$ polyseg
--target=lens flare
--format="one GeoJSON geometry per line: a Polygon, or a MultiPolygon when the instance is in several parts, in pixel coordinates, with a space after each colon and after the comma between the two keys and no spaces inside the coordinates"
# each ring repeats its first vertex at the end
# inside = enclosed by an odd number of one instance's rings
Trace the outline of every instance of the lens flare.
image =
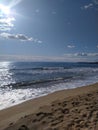
{"type": "Polygon", "coordinates": [[[7,6],[0,4],[0,13],[5,15],[9,15],[10,13],[10,8],[7,6]]]}
{"type": "Polygon", "coordinates": [[[24,0],[12,0],[9,5],[11,8],[17,5],[23,1],[24,0]]]}

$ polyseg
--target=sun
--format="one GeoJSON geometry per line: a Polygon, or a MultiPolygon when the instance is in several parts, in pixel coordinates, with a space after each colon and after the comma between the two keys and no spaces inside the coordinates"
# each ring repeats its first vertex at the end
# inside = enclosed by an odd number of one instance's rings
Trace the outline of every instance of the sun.
{"type": "Polygon", "coordinates": [[[0,4],[0,13],[4,15],[8,15],[12,12],[10,12],[10,8],[7,6],[0,4]]]}

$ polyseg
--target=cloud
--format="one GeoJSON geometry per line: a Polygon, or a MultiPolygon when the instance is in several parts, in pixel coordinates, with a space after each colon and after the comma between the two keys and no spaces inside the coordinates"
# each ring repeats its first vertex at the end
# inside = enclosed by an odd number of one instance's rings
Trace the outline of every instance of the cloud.
{"type": "Polygon", "coordinates": [[[93,7],[93,3],[89,3],[88,5],[83,5],[85,6],[81,7],[81,9],[85,9],[85,10],[93,7]]]}
{"type": "Polygon", "coordinates": [[[58,62],[56,61],[62,62],[66,62],[64,61],[68,62],[71,62],[84,61],[84,58],[83,60],[79,58],[74,58],[72,57],[68,58],[70,57],[61,56],[55,57],[57,56],[32,56],[18,55],[0,55],[0,61],[8,60],[11,61],[9,60],[15,61],[13,60],[18,61],[41,61],[39,62],[44,61],[48,61],[55,62],[53,61],[58,62]]]}
{"type": "Polygon", "coordinates": [[[22,34],[18,34],[14,35],[16,34],[5,33],[1,33],[0,36],[3,38],[10,39],[14,39],[22,41],[32,41],[32,38],[28,38],[28,37],[22,34]]]}
{"type": "Polygon", "coordinates": [[[98,53],[86,53],[83,52],[79,53],[72,53],[74,54],[71,53],[67,54],[69,53],[65,54],[64,55],[64,56],[71,57],[97,57],[98,55],[98,53]]]}
{"type": "Polygon", "coordinates": [[[0,31],[10,31],[14,26],[13,21],[15,21],[15,17],[14,19],[13,14],[16,14],[13,9],[13,7],[17,5],[23,1],[24,0],[11,0],[10,3],[9,1],[7,6],[3,6],[5,7],[3,9],[1,4],[0,11],[0,31]],[[9,13],[6,12],[8,11],[4,9],[9,8],[8,12],[9,10],[9,13]]]}
{"type": "Polygon", "coordinates": [[[73,55],[82,57],[84,56],[87,57],[94,57],[98,56],[98,53],[87,53],[81,52],[83,53],[76,53],[73,55]]]}
{"type": "MultiPolygon", "coordinates": [[[[3,13],[2,8],[0,8],[0,31],[10,31],[14,26],[13,21],[14,23],[15,19],[14,17],[7,14],[8,13],[3,13]]],[[[10,11],[10,13],[11,13],[11,12],[10,11]]]]}
{"type": "Polygon", "coordinates": [[[11,22],[15,21],[15,18],[11,17],[9,18],[1,18],[0,21],[0,31],[10,31],[13,26],[14,28],[14,24],[11,22]]]}
{"type": "Polygon", "coordinates": [[[69,45],[66,47],[71,48],[75,48],[75,46],[73,45],[69,45]]]}
{"type": "Polygon", "coordinates": [[[92,1],[96,4],[98,4],[98,0],[94,0],[92,1]]]}
{"type": "Polygon", "coordinates": [[[41,40],[37,40],[38,43],[42,43],[42,41],[41,40]]]}
{"type": "Polygon", "coordinates": [[[97,57],[98,55],[98,53],[88,53],[88,57],[89,56],[97,57]]]}
{"type": "Polygon", "coordinates": [[[38,39],[34,38],[32,38],[32,41],[36,43],[42,43],[42,41],[38,39]]]}
{"type": "Polygon", "coordinates": [[[58,57],[54,56],[48,57],[50,56],[33,56],[19,55],[0,55],[0,61],[4,60],[2,61],[6,60],[10,60],[14,61],[12,60],[21,61],[54,61],[52,62],[57,61],[62,61],[60,62],[65,61],[70,61],[70,59],[68,58],[63,57],[65,56],[58,57]]]}
{"type": "Polygon", "coordinates": [[[88,54],[86,53],[76,53],[73,55],[78,56],[88,56],[88,54]]]}
{"type": "Polygon", "coordinates": [[[63,56],[33,56],[19,55],[0,55],[0,61],[8,60],[11,61],[9,60],[15,61],[13,60],[18,61],[51,61],[55,62],[53,61],[66,62],[89,62],[98,61],[98,54],[98,53],[94,54],[92,53],[89,55],[94,55],[91,57],[89,56],[90,57],[84,56],[79,57],[81,56],[75,56],[75,54],[66,54],[63,56]],[[97,57],[94,57],[95,54],[96,56],[97,54],[97,57]]]}
{"type": "Polygon", "coordinates": [[[98,48],[98,44],[96,47],[98,48]]]}
{"type": "Polygon", "coordinates": [[[37,43],[41,43],[43,42],[37,39],[35,39],[31,37],[29,37],[23,34],[18,34],[14,35],[16,34],[5,33],[1,33],[0,36],[2,38],[7,39],[11,39],[23,41],[31,41],[37,43]]]}

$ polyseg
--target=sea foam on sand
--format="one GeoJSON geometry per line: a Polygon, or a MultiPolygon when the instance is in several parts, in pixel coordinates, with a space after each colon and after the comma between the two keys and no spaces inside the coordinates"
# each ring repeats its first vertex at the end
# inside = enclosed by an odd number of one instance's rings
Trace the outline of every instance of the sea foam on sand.
{"type": "Polygon", "coordinates": [[[31,100],[28,101],[10,108],[0,111],[0,130],[33,130],[31,129],[40,130],[87,130],[97,130],[98,128],[98,83],[92,85],[78,88],[74,89],[58,91],[59,92],[55,92],[46,96],[31,100]]]}

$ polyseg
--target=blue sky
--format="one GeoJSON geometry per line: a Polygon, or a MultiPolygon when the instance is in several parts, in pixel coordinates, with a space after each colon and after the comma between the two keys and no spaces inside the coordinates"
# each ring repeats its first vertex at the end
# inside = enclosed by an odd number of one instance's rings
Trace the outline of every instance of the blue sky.
{"type": "Polygon", "coordinates": [[[0,60],[21,60],[44,61],[61,61],[70,62],[70,61],[74,62],[81,61],[98,61],[98,0],[42,0],[0,0],[0,60]]]}

